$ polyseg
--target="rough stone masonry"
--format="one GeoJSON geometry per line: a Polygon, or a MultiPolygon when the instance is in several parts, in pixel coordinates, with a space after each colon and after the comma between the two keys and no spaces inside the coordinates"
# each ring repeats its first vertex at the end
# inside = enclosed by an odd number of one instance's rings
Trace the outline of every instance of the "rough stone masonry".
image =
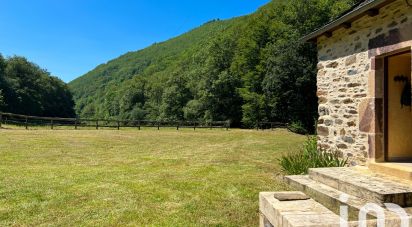
{"type": "Polygon", "coordinates": [[[383,93],[382,62],[378,56],[402,48],[410,48],[412,37],[412,7],[408,7],[405,0],[397,0],[380,9],[379,15],[373,16],[367,15],[353,22],[351,28],[341,28],[333,32],[331,37],[322,36],[318,40],[318,57],[319,61],[317,83],[318,87],[317,94],[319,98],[318,143],[321,148],[330,151],[339,151],[345,156],[349,157],[352,165],[365,165],[369,159],[379,158],[383,145],[383,93]]]}

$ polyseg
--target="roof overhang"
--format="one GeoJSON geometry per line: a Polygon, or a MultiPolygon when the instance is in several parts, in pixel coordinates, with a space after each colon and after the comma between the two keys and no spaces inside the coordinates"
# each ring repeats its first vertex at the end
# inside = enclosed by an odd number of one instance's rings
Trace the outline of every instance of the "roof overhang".
{"type": "Polygon", "coordinates": [[[325,35],[325,36],[330,37],[332,36],[332,32],[340,28],[350,28],[353,22],[357,20],[366,15],[375,16],[379,14],[379,9],[396,0],[373,0],[343,15],[337,19],[329,23],[317,30],[301,38],[301,42],[316,41],[318,37],[325,35]]]}

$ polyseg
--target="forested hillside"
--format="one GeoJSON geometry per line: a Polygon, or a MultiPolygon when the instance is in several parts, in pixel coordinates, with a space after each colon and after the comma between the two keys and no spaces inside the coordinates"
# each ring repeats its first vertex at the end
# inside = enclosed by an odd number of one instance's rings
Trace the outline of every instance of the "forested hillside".
{"type": "Polygon", "coordinates": [[[292,0],[286,1],[274,0],[251,15],[224,21],[212,21],[181,36],[136,52],[131,52],[100,66],[69,84],[74,94],[78,114],[85,117],[92,117],[163,120],[231,120],[235,126],[253,127],[257,121],[281,121],[300,125],[309,130],[313,130],[317,112],[316,83],[316,45],[299,43],[299,38],[337,16],[352,5],[355,0],[292,0]]]}
{"type": "Polygon", "coordinates": [[[71,92],[65,83],[59,79],[50,75],[50,73],[24,58],[17,56],[5,59],[0,53],[0,111],[21,114],[40,116],[63,117],[71,117],[75,116],[74,103],[71,92]]]}

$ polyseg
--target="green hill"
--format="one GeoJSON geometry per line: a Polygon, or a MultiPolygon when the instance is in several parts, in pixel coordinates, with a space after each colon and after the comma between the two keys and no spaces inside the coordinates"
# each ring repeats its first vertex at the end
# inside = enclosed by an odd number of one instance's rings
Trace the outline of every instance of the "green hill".
{"type": "Polygon", "coordinates": [[[302,35],[327,22],[351,6],[353,0],[311,0],[310,4],[299,0],[273,1],[261,8],[257,12],[247,16],[228,20],[215,20],[171,40],[153,45],[143,50],[128,53],[98,67],[68,84],[75,97],[77,114],[84,117],[166,120],[230,120],[237,126],[252,127],[259,121],[272,121],[293,122],[295,126],[312,130],[317,113],[316,82],[316,46],[309,44],[303,44],[296,42],[302,35]]]}
{"type": "Polygon", "coordinates": [[[18,114],[55,117],[75,117],[73,97],[69,89],[65,83],[56,77],[50,75],[50,73],[23,57],[16,56],[5,58],[0,53],[0,112],[8,112],[18,114]]]}
{"type": "Polygon", "coordinates": [[[74,80],[69,84],[75,95],[77,100],[87,97],[98,97],[104,91],[107,84],[112,83],[118,84],[135,76],[143,74],[149,74],[163,71],[176,63],[184,52],[195,46],[200,46],[208,41],[209,37],[216,35],[218,32],[222,32],[234,23],[234,19],[229,21],[213,21],[206,24],[201,27],[166,42],[157,43],[145,49],[134,52],[129,52],[105,64],[100,65],[88,73],[74,80]]]}

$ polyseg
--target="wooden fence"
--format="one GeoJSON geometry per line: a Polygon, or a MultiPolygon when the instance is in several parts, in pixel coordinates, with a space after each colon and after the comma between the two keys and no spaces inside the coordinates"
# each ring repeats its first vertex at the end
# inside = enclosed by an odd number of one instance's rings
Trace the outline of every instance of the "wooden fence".
{"type": "Polygon", "coordinates": [[[256,129],[259,130],[271,130],[280,128],[284,128],[288,129],[288,125],[287,123],[275,122],[258,122],[257,125],[256,129]]]}
{"type": "Polygon", "coordinates": [[[113,128],[119,130],[122,128],[138,128],[140,131],[142,127],[156,128],[159,130],[163,127],[173,127],[177,130],[184,128],[192,128],[195,130],[201,128],[206,128],[210,129],[219,128],[230,130],[230,121],[211,121],[207,122],[195,121],[163,121],[141,120],[124,120],[102,119],[71,118],[43,117],[32,116],[9,113],[4,113],[0,112],[0,128],[3,124],[7,124],[23,126],[27,129],[33,126],[47,126],[53,129],[56,127],[61,126],[74,127],[74,129],[78,129],[82,127],[92,127],[97,130],[100,128],[113,128]]]}

